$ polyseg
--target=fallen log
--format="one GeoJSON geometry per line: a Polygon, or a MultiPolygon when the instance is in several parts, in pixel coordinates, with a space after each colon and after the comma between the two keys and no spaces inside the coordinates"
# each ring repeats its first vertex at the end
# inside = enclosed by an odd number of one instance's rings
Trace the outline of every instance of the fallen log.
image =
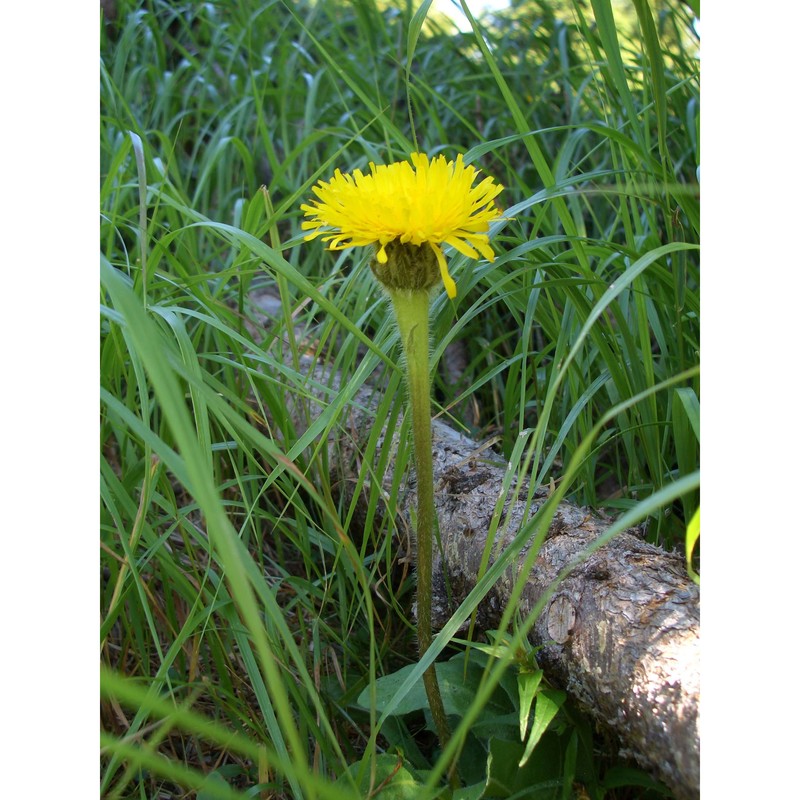
{"type": "MultiPolygon", "coordinates": [[[[550,682],[565,689],[597,722],[614,733],[622,745],[622,755],[630,757],[669,786],[678,800],[699,797],[699,687],[700,677],[699,590],[686,573],[682,557],[644,542],[637,531],[623,531],[586,557],[580,558],[609,527],[609,520],[564,501],[558,505],[530,573],[526,577],[518,609],[524,619],[567,567],[576,565],[547,600],[528,637],[533,645],[543,647],[536,655],[550,682]]],[[[440,629],[476,584],[497,500],[508,468],[503,460],[439,420],[432,421],[436,504],[442,549],[434,564],[434,629],[440,629]]],[[[361,452],[374,426],[372,390],[365,388],[357,393],[335,438],[329,440],[329,465],[342,487],[354,486],[361,452]]],[[[287,396],[287,405],[299,430],[310,424],[329,403],[330,387],[338,390],[339,378],[312,355],[303,355],[299,368],[309,376],[308,397],[287,396]]],[[[478,626],[486,630],[496,628],[516,583],[524,550],[504,572],[477,608],[478,626]]],[[[546,498],[542,492],[527,509],[524,488],[517,501],[508,500],[503,508],[504,522],[491,546],[494,561],[546,498]]],[[[404,509],[416,507],[413,474],[405,479],[404,509]]],[[[391,492],[395,460],[391,458],[382,477],[384,490],[391,492]]],[[[407,526],[411,527],[407,511],[400,510],[407,526]]],[[[397,449],[396,439],[381,446],[397,449]]]]}
{"type": "MultiPolygon", "coordinates": [[[[522,592],[519,613],[524,619],[567,566],[577,564],[548,599],[529,636],[533,645],[543,645],[536,658],[551,682],[564,688],[593,718],[615,733],[623,746],[622,755],[629,756],[666,783],[678,799],[699,797],[699,695],[700,671],[699,590],[686,573],[683,558],[643,541],[637,531],[623,531],[583,560],[581,556],[608,529],[610,522],[564,501],[557,508],[522,592]]],[[[506,470],[504,465],[466,467],[477,445],[441,423],[434,422],[434,446],[437,452],[435,473],[448,478],[436,500],[442,541],[442,556],[436,565],[440,615],[433,625],[440,628],[448,621],[444,572],[452,594],[451,604],[458,605],[475,585],[496,499],[506,470]],[[457,469],[462,477],[452,480],[457,469]]],[[[517,568],[511,565],[479,606],[479,622],[484,629],[496,628],[517,579],[517,568]]],[[[525,506],[524,498],[504,510],[512,518],[504,536],[509,542],[520,528],[525,506]]]]}

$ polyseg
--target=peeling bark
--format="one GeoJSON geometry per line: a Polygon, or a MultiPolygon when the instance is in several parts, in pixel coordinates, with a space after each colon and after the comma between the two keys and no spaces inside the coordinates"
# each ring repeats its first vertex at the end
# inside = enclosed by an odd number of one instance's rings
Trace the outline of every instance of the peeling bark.
{"type": "MultiPolygon", "coordinates": [[[[536,656],[551,683],[562,687],[598,722],[615,733],[627,755],[668,785],[679,800],[699,797],[699,591],[687,574],[681,557],[644,542],[635,530],[623,532],[582,561],[580,554],[608,529],[609,522],[591,512],[568,503],[560,503],[523,590],[519,611],[525,617],[568,564],[580,562],[546,603],[529,636],[533,645],[545,645],[536,656]]],[[[434,565],[434,629],[440,629],[475,584],[507,464],[496,455],[436,419],[433,423],[434,475],[442,551],[434,565]]],[[[348,417],[329,443],[329,465],[343,486],[354,486],[360,454],[373,426],[371,391],[362,389],[348,408],[348,417]]],[[[310,375],[309,389],[317,402],[287,396],[287,402],[299,427],[320,413],[327,403],[313,385],[338,387],[338,378],[307,355],[300,365],[310,375]]],[[[477,621],[482,630],[496,628],[517,579],[525,548],[478,606],[477,621]]],[[[513,539],[526,519],[524,486],[518,502],[505,501],[504,518],[491,552],[498,554],[513,539]]],[[[412,474],[404,482],[404,508],[414,508],[415,488],[412,474]]],[[[382,478],[387,493],[392,488],[394,458],[382,478]]],[[[528,518],[546,498],[546,491],[534,499],[528,518]]],[[[396,441],[380,445],[396,448],[396,441]]]]}

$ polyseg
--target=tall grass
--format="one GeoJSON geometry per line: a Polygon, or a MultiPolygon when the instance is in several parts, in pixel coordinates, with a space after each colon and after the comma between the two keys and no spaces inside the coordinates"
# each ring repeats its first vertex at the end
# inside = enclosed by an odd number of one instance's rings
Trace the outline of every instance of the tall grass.
{"type": "MultiPolygon", "coordinates": [[[[409,151],[459,153],[504,184],[505,219],[493,231],[498,257],[492,265],[449,254],[459,297],[435,300],[432,316],[433,359],[441,362],[451,345],[462,347],[467,366],[455,382],[443,368],[436,379],[437,414],[479,439],[494,437],[515,469],[556,484],[564,497],[645,523],[650,540],[676,548],[697,505],[699,354],[698,68],[687,9],[678,3],[523,3],[461,35],[407,6],[361,2],[172,3],[119,0],[114,21],[103,24],[101,74],[101,402],[103,745],[102,792],[109,797],[157,797],[197,790],[199,797],[360,797],[383,780],[381,754],[400,723],[356,702],[377,678],[413,661],[412,578],[404,561],[407,534],[377,510],[387,455],[379,446],[380,427],[396,427],[402,405],[397,334],[368,270],[365,250],[332,254],[301,238],[298,208],[319,176],[407,157],[409,151]],[[378,422],[361,455],[361,487],[369,496],[366,526],[354,525],[355,505],[331,482],[326,442],[349,436],[347,406],[369,379],[374,388],[378,422]],[[341,377],[317,423],[296,431],[284,398],[308,396],[310,379],[298,369],[295,329],[311,329],[318,353],[341,377]],[[276,320],[259,326],[250,296],[256,288],[269,288],[281,301],[276,320]]],[[[423,734],[405,742],[406,760],[420,780],[444,764],[423,734]]],[[[582,783],[592,796],[625,797],[599,757],[582,783]]],[[[514,654],[487,662],[488,687],[500,683],[514,654]]],[[[550,794],[571,797],[569,752],[562,750],[564,779],[550,794]]],[[[486,688],[465,719],[489,703],[486,688]]],[[[480,590],[461,611],[468,616],[479,600],[480,590]]]]}

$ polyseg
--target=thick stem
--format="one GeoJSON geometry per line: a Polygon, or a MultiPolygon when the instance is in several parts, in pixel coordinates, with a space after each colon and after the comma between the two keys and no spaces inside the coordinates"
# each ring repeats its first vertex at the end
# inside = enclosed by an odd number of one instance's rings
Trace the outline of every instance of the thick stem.
{"type": "MultiPolygon", "coordinates": [[[[427,291],[394,289],[390,291],[405,353],[414,445],[418,503],[416,539],[418,645],[421,658],[432,644],[431,606],[432,600],[432,553],[435,521],[430,396],[428,323],[429,311],[429,297],[427,291]]],[[[442,748],[446,745],[450,735],[434,666],[430,666],[423,677],[430,708],[442,748]]]]}

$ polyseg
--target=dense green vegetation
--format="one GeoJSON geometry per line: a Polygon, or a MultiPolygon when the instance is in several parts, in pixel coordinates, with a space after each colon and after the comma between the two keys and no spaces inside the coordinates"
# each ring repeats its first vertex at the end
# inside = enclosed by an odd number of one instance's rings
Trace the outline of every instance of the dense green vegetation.
{"type": "MultiPolygon", "coordinates": [[[[434,300],[431,321],[434,363],[456,342],[465,368],[455,381],[445,368],[435,375],[435,411],[480,441],[491,438],[514,469],[558,486],[568,498],[645,525],[650,541],[680,549],[698,504],[699,328],[699,79],[690,8],[677,2],[524,2],[482,24],[482,36],[458,33],[406,5],[358,1],[204,3],[119,0],[102,31],[101,94],[101,472],[102,791],[108,797],[364,797],[387,781],[382,797],[424,797],[443,791],[442,762],[414,687],[404,696],[378,677],[415,670],[412,573],[403,566],[403,535],[392,516],[376,515],[383,458],[376,428],[363,454],[364,491],[370,494],[367,529],[353,525],[354,507],[329,474],[326,443],[347,432],[347,404],[367,381],[375,385],[378,421],[394,429],[402,406],[397,334],[363,248],[334,253],[302,238],[300,207],[320,177],[406,158],[413,150],[464,157],[503,184],[504,219],[493,227],[494,264],[447,253],[459,296],[434,300]],[[298,354],[309,345],[342,379],[315,426],[297,431],[285,407],[284,396],[307,397],[310,378],[298,368],[298,354]],[[250,302],[254,291],[267,289],[279,299],[279,317],[265,326],[250,302]]],[[[513,646],[482,650],[448,642],[446,670],[457,664],[471,691],[449,697],[455,720],[479,716],[455,735],[464,748],[461,797],[656,797],[665,791],[627,764],[557,692],[547,688],[556,715],[521,773],[518,679],[535,659],[517,637],[513,646]]],[[[514,625],[497,640],[512,641],[514,625]]]]}

